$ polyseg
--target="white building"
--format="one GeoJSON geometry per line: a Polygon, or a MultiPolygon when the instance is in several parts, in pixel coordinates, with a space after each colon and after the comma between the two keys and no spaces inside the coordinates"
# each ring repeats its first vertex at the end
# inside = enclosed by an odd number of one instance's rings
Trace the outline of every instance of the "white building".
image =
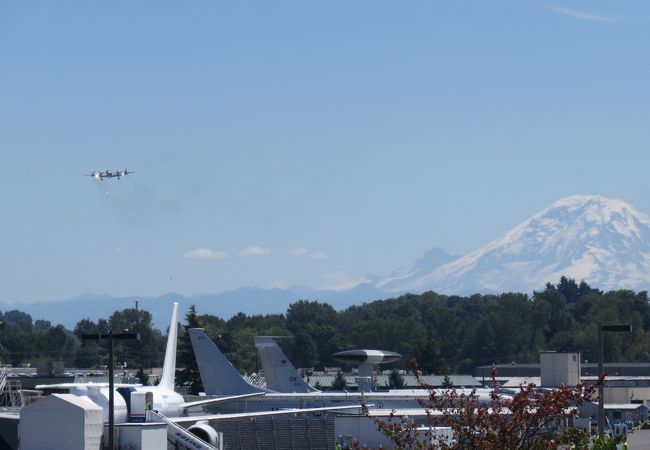
{"type": "Polygon", "coordinates": [[[18,433],[21,450],[99,450],[101,445],[101,438],[103,431],[103,410],[89,399],[69,394],[52,394],[37,401],[21,409],[18,433]]]}

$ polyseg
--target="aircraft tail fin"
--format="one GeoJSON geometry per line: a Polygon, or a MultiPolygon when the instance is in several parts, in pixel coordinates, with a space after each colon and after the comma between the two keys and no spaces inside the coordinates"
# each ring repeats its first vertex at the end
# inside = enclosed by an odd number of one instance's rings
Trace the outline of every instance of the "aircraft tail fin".
{"type": "Polygon", "coordinates": [[[284,393],[299,393],[318,392],[318,390],[306,383],[293,365],[287,358],[273,337],[263,336],[256,336],[254,340],[263,368],[267,386],[271,390],[284,393]]]}
{"type": "Polygon", "coordinates": [[[178,303],[173,303],[172,315],[170,323],[162,374],[159,385],[174,391],[176,363],[176,352],[178,328],[178,303]]]}
{"type": "Polygon", "coordinates": [[[199,369],[204,388],[206,394],[211,395],[236,395],[254,393],[267,392],[267,390],[257,387],[245,381],[237,370],[221,351],[209,338],[203,329],[199,328],[194,328],[189,330],[192,345],[199,369]]]}

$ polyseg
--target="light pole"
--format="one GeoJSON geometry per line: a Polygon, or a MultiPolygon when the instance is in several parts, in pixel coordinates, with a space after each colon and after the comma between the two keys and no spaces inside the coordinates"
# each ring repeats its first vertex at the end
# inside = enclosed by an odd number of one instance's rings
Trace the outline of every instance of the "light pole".
{"type": "Polygon", "coordinates": [[[134,339],[139,340],[141,335],[138,333],[114,333],[110,329],[108,333],[98,333],[82,334],[82,340],[100,340],[107,339],[109,342],[109,362],[108,366],[109,372],[109,403],[108,408],[109,430],[109,435],[108,439],[109,443],[109,450],[114,450],[114,368],[114,340],[134,339]]]}
{"type": "Polygon", "coordinates": [[[598,395],[599,393],[598,410],[598,434],[601,441],[602,442],[604,438],[604,375],[605,377],[604,368],[604,356],[603,333],[605,331],[611,332],[628,333],[632,333],[632,325],[603,325],[599,324],[598,329],[598,358],[599,380],[598,395]]]}
{"type": "MultiPolygon", "coordinates": [[[[126,353],[126,340],[127,339],[123,340],[123,378],[126,379],[127,373],[126,353]]],[[[124,332],[127,333],[129,332],[129,329],[124,329],[124,332]]],[[[123,382],[125,382],[124,379],[123,382]]]]}

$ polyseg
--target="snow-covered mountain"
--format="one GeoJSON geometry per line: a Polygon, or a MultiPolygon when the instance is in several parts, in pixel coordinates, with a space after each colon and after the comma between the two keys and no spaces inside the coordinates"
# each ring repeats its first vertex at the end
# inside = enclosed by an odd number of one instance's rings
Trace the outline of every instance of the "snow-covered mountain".
{"type": "Polygon", "coordinates": [[[526,292],[543,289],[547,282],[556,283],[562,275],[588,282],[591,286],[605,290],[626,288],[633,289],[648,289],[650,285],[650,218],[623,201],[592,195],[574,195],[557,201],[500,237],[474,252],[437,266],[426,273],[410,268],[399,270],[379,281],[376,286],[394,292],[434,290],[441,293],[460,294],[513,291],[526,292]]]}

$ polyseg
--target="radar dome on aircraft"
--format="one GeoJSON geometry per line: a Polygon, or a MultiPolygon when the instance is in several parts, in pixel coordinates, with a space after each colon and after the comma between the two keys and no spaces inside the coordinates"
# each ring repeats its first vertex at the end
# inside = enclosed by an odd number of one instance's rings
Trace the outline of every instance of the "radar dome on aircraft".
{"type": "Polygon", "coordinates": [[[340,362],[351,364],[382,364],[395,362],[403,358],[401,354],[395,352],[378,350],[367,350],[349,350],[336,353],[332,355],[332,358],[340,362]]]}

